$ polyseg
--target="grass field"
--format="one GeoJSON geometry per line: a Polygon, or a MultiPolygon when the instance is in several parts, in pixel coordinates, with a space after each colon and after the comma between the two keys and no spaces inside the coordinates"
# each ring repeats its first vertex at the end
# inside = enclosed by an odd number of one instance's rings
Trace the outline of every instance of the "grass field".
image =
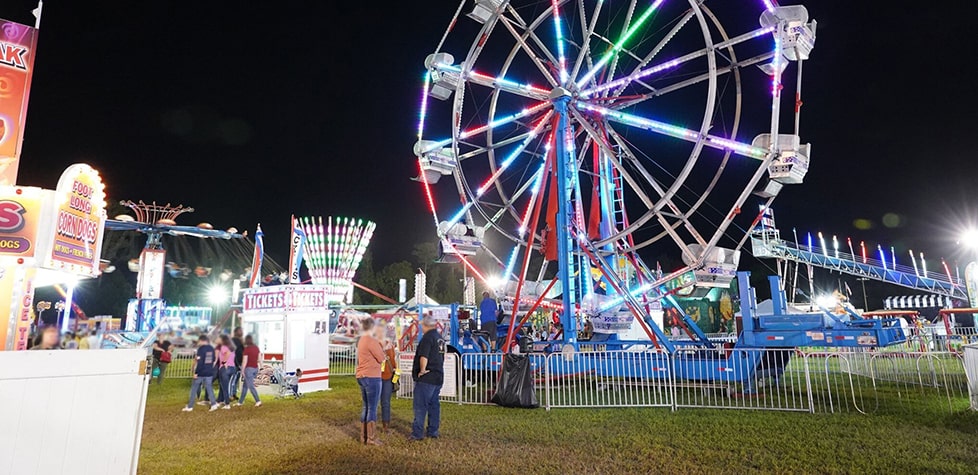
{"type": "Polygon", "coordinates": [[[256,474],[300,473],[443,474],[518,473],[528,474],[624,473],[978,473],[978,414],[963,410],[953,414],[925,405],[917,412],[896,415],[812,414],[685,409],[673,413],[666,409],[599,409],[519,410],[490,407],[443,404],[442,438],[420,442],[407,441],[411,416],[410,401],[394,400],[394,433],[384,436],[384,447],[366,447],[357,443],[359,392],[352,377],[333,378],[333,391],[310,394],[299,400],[267,400],[261,409],[250,406],[208,413],[203,405],[191,413],[179,412],[186,401],[190,380],[167,380],[163,386],[151,385],[147,406],[139,468],[145,474],[196,474],[201,473],[256,474]]]}

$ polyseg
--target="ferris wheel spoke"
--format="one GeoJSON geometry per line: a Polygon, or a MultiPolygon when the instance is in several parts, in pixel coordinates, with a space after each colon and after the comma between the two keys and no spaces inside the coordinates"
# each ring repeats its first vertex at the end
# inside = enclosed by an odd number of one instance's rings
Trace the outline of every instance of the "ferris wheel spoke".
{"type": "MultiPolygon", "coordinates": [[[[682,16],[670,30],[645,57],[641,59],[637,65],[633,69],[631,75],[635,75],[653,60],[658,54],[695,15],[695,11],[691,9],[682,16]]],[[[612,95],[619,95],[624,89],[627,84],[622,86],[612,95]]],[[[611,89],[610,87],[604,90],[611,89]]]]}
{"type": "Polygon", "coordinates": [[[497,142],[493,142],[492,145],[484,146],[462,142],[460,140],[459,144],[467,145],[473,148],[472,150],[458,156],[458,162],[460,163],[467,160],[511,144],[519,142],[524,139],[532,133],[532,131],[524,133],[497,142]]]}
{"type": "Polygon", "coordinates": [[[608,132],[617,145],[625,152],[630,161],[630,163],[647,182],[651,184],[654,189],[666,203],[669,208],[676,219],[680,221],[694,239],[701,245],[705,246],[706,242],[700,234],[689,220],[689,214],[680,210],[674,201],[675,196],[668,193],[642,164],[630,147],[613,128],[609,124],[608,132]]]}
{"type": "MultiPolygon", "coordinates": [[[[488,177],[476,190],[474,194],[476,196],[471,196],[458,212],[453,215],[447,222],[449,227],[455,224],[464,217],[469,210],[483,195],[488,188],[494,185],[501,176],[524,151],[529,144],[544,130],[548,123],[554,111],[548,111],[543,118],[539,120],[532,130],[523,140],[518,147],[509,154],[500,164],[493,174],[488,177]]],[[[503,206],[503,210],[508,209],[503,206]]]]}
{"type": "Polygon", "coordinates": [[[620,123],[663,135],[695,143],[702,141],[703,145],[720,150],[729,150],[739,155],[760,160],[767,159],[769,150],[710,134],[701,134],[696,131],[612,109],[578,101],[573,104],[580,110],[586,110],[597,113],[611,121],[620,123]]]}
{"type": "MultiPolygon", "coordinates": [[[[621,48],[613,55],[611,63],[608,69],[608,73],[605,75],[607,79],[613,78],[615,74],[620,56],[621,51],[623,50],[635,59],[639,59],[628,49],[621,48]]],[[[631,24],[637,3],[637,0],[631,0],[631,1],[627,10],[623,28],[627,32],[631,24]]]]}
{"type": "MultiPolygon", "coordinates": [[[[709,72],[675,83],[669,85],[656,88],[643,84],[647,88],[652,92],[640,95],[636,98],[621,102],[616,104],[616,108],[625,108],[633,106],[653,98],[665,95],[708,80],[711,77],[709,72]]],[[[774,56],[772,52],[769,52],[741,61],[723,67],[717,68],[716,75],[718,77],[728,74],[736,70],[744,68],[768,61],[774,56]]]]}
{"type": "Polygon", "coordinates": [[[612,60],[625,45],[628,41],[642,26],[661,4],[664,0],[654,0],[643,12],[640,17],[625,30],[620,37],[604,55],[580,78],[576,80],[576,85],[579,90],[603,68],[612,60]]]}
{"type": "MultiPolygon", "coordinates": [[[[600,133],[575,111],[571,108],[572,114],[578,115],[578,119],[582,126],[592,137],[606,155],[610,163],[615,167],[646,207],[648,211],[634,223],[596,244],[600,247],[619,240],[640,227],[651,218],[655,218],[659,222],[681,250],[686,253],[692,255],[683,239],[676,232],[680,222],[669,223],[661,209],[667,206],[674,208],[670,198],[661,187],[655,190],[660,193],[661,199],[657,202],[653,201],[616,156],[606,140],[602,138],[600,133]]],[[[643,176],[653,187],[657,185],[651,176],[643,176]]]]}
{"type": "MultiPolygon", "coordinates": [[[[721,50],[748,41],[771,32],[773,28],[762,28],[714,45],[709,49],[705,48],[649,67],[641,67],[629,75],[587,90],[582,91],[581,95],[585,97],[594,95],[607,90],[616,88],[623,89],[630,83],[639,81],[648,77],[664,71],[673,69],[693,60],[707,55],[710,50],[721,50]]],[[[654,55],[658,51],[654,50],[650,55],[654,55]]],[[[764,56],[771,57],[770,53],[764,56]]]]}
{"type": "Polygon", "coordinates": [[[567,64],[565,50],[565,43],[563,33],[563,29],[559,4],[564,2],[561,0],[551,0],[551,6],[553,18],[555,40],[557,48],[557,55],[560,77],[559,85],[566,84],[568,77],[567,64]]]}
{"type": "MultiPolygon", "coordinates": [[[[524,52],[528,58],[540,72],[552,87],[556,87],[558,83],[547,66],[537,53],[527,42],[527,37],[531,37],[535,39],[535,43],[541,44],[535,34],[533,34],[531,29],[525,28],[523,33],[518,32],[513,24],[513,21],[501,15],[499,20],[524,52]]],[[[549,51],[544,48],[543,54],[549,58],[549,51]]]]}
{"type": "MultiPolygon", "coordinates": [[[[493,120],[486,124],[477,126],[463,131],[458,134],[458,140],[464,140],[493,129],[516,122],[524,118],[535,114],[544,110],[550,105],[549,102],[541,102],[531,107],[524,109],[517,113],[512,114],[493,120]]],[[[451,138],[446,138],[429,144],[420,152],[425,153],[450,145],[453,142],[451,138]]]]}
{"type": "MultiPolygon", "coordinates": [[[[579,52],[572,71],[569,76],[576,79],[586,59],[590,60],[590,40],[594,33],[597,23],[599,17],[604,4],[604,0],[598,0],[592,15],[591,21],[588,23],[586,17],[586,9],[584,5],[584,0],[578,0],[578,7],[580,14],[581,27],[583,34],[579,52]]],[[[593,66],[589,60],[589,67],[593,66]]]]}

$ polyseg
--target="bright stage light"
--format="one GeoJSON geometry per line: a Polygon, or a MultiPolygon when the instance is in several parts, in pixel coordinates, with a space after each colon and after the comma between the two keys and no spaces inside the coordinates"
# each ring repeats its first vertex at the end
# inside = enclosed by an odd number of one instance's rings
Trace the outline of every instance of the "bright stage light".
{"type": "Polygon", "coordinates": [[[974,249],[978,249],[978,229],[969,229],[962,234],[959,242],[963,245],[970,248],[974,249]]]}
{"type": "Polygon", "coordinates": [[[489,276],[486,281],[487,286],[493,291],[497,291],[505,284],[505,280],[499,276],[489,276]]]}
{"type": "Polygon", "coordinates": [[[836,297],[830,294],[824,294],[816,297],[815,302],[818,306],[822,308],[831,309],[836,307],[838,303],[836,297]]]}
{"type": "Polygon", "coordinates": [[[227,290],[222,287],[218,286],[214,286],[208,289],[208,299],[212,304],[219,305],[227,302],[228,298],[227,290]]]}

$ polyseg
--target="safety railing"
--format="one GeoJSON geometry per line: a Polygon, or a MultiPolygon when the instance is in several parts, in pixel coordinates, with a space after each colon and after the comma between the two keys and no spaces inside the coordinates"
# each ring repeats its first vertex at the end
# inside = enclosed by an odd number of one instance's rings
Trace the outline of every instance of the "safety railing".
{"type": "Polygon", "coordinates": [[[164,378],[170,378],[179,379],[184,378],[188,379],[193,377],[192,370],[193,362],[196,356],[194,350],[179,350],[171,353],[171,361],[167,366],[164,378]]]}
{"type": "MultiPolygon", "coordinates": [[[[752,348],[682,349],[671,356],[660,350],[530,354],[534,389],[541,406],[547,409],[581,407],[646,407],[734,409],[823,413],[857,412],[866,414],[921,410],[956,411],[968,405],[970,392],[974,407],[978,407],[978,346],[965,348],[970,357],[956,352],[879,351],[843,349],[808,351],[772,348],[752,348]]],[[[496,390],[502,363],[502,354],[472,353],[459,355],[447,353],[442,401],[463,404],[490,404],[496,390]]],[[[402,375],[399,397],[411,397],[413,392],[410,370],[414,355],[401,354],[400,361],[402,375]]]]}
{"type": "Polygon", "coordinates": [[[339,345],[331,344],[329,354],[330,367],[330,376],[346,376],[355,375],[356,365],[357,360],[356,345],[351,344],[345,345],[339,345]]]}
{"type": "Polygon", "coordinates": [[[963,363],[968,383],[968,387],[971,410],[978,410],[978,344],[965,346],[963,350],[963,363]]]}

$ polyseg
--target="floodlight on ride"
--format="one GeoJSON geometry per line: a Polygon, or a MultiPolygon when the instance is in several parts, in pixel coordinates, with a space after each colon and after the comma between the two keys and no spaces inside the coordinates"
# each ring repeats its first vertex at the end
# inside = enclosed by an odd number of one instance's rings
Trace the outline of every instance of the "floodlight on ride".
{"type": "Polygon", "coordinates": [[[838,304],[838,300],[834,295],[830,294],[823,294],[815,297],[815,304],[819,307],[823,309],[831,309],[835,308],[838,304]]]}
{"type": "Polygon", "coordinates": [[[466,15],[472,19],[481,24],[485,23],[496,14],[497,11],[502,4],[504,0],[476,0],[472,11],[466,15]]]}

